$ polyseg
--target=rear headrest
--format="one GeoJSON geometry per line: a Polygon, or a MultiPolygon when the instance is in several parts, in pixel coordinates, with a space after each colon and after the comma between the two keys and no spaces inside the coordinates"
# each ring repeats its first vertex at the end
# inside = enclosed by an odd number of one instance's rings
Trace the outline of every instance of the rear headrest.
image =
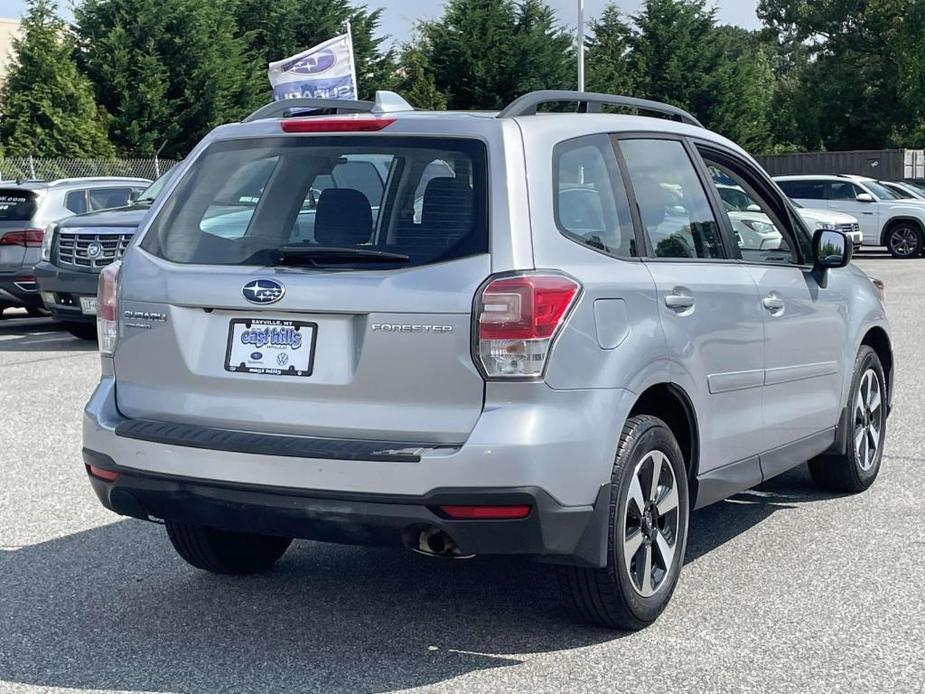
{"type": "Polygon", "coordinates": [[[471,229],[473,214],[473,192],[465,180],[452,177],[441,177],[433,179],[427,184],[423,199],[421,223],[429,228],[449,226],[449,230],[465,233],[471,229]]]}
{"type": "Polygon", "coordinates": [[[355,246],[369,241],[372,233],[373,220],[370,202],[360,190],[345,188],[328,188],[321,193],[315,214],[314,237],[317,243],[330,246],[355,246]]]}

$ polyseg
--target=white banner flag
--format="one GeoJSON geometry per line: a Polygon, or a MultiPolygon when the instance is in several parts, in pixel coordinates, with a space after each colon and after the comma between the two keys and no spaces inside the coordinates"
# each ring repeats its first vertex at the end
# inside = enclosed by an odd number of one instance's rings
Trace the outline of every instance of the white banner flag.
{"type": "Polygon", "coordinates": [[[273,91],[274,100],[300,97],[357,100],[357,90],[352,42],[349,33],[338,36],[289,58],[272,63],[268,67],[268,75],[273,91]]]}

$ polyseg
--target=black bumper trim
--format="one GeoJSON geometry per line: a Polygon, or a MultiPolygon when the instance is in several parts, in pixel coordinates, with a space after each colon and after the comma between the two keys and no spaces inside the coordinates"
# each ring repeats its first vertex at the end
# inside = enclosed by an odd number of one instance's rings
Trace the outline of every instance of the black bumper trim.
{"type": "Polygon", "coordinates": [[[119,514],[146,520],[190,522],[226,530],[348,544],[413,547],[418,533],[425,528],[437,528],[450,535],[464,554],[525,555],[551,562],[601,567],[606,561],[607,514],[609,510],[610,485],[602,487],[595,506],[564,507],[545,491],[535,487],[497,488],[441,488],[422,496],[396,496],[321,491],[218,482],[147,473],[117,465],[108,455],[84,449],[84,463],[120,474],[113,483],[89,475],[92,487],[104,506],[119,514]],[[516,520],[452,520],[442,516],[437,507],[449,504],[531,505],[528,517],[516,520]]]}
{"type": "Polygon", "coordinates": [[[292,436],[246,432],[142,419],[126,419],[118,424],[115,431],[117,436],[156,443],[228,452],[304,458],[358,461],[416,463],[420,461],[420,449],[455,448],[447,445],[388,441],[376,441],[292,436]]]}

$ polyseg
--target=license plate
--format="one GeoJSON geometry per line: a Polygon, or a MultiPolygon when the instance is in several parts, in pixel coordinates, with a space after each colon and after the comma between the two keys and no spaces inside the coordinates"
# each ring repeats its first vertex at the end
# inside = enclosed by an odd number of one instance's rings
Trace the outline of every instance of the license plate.
{"type": "Polygon", "coordinates": [[[80,304],[82,313],[89,315],[97,315],[97,297],[80,297],[80,304]]]}
{"type": "Polygon", "coordinates": [[[231,372],[283,376],[310,376],[312,372],[317,324],[297,321],[257,319],[235,319],[230,322],[225,364],[225,369],[231,372]]]}

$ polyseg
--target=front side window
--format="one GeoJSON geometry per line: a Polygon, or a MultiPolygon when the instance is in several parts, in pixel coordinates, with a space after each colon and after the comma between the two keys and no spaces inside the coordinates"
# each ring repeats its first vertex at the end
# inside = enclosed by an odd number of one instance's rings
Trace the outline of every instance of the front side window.
{"type": "Polygon", "coordinates": [[[713,183],[723,202],[724,212],[734,233],[735,240],[744,261],[792,263],[795,258],[781,223],[778,222],[772,206],[743,176],[724,165],[705,157],[705,161],[713,183]]]}
{"type": "Polygon", "coordinates": [[[112,188],[90,189],[88,193],[89,203],[89,207],[91,211],[111,209],[128,205],[132,199],[133,189],[126,187],[124,188],[112,188]]]}
{"type": "Polygon", "coordinates": [[[834,182],[830,184],[830,199],[837,201],[855,201],[860,193],[866,192],[852,183],[848,182],[834,182]]]}
{"type": "Polygon", "coordinates": [[[620,145],[634,192],[640,217],[655,257],[666,258],[724,258],[724,253],[719,226],[714,216],[706,194],[691,160],[683,144],[674,140],[644,139],[621,140],[620,145]]]}
{"type": "Polygon", "coordinates": [[[488,252],[487,162],[484,144],[467,139],[347,135],[337,136],[276,137],[215,142],[193,164],[167,200],[142,242],[143,249],[172,262],[208,264],[336,266],[340,269],[362,269],[427,264],[488,252]],[[432,172],[434,162],[441,162],[441,175],[421,184],[426,172],[432,172]]]}
{"type": "Polygon", "coordinates": [[[553,154],[555,213],[557,226],[564,236],[578,243],[612,255],[628,257],[637,255],[630,207],[610,138],[605,135],[595,135],[567,141],[556,146],[553,154]]]}

